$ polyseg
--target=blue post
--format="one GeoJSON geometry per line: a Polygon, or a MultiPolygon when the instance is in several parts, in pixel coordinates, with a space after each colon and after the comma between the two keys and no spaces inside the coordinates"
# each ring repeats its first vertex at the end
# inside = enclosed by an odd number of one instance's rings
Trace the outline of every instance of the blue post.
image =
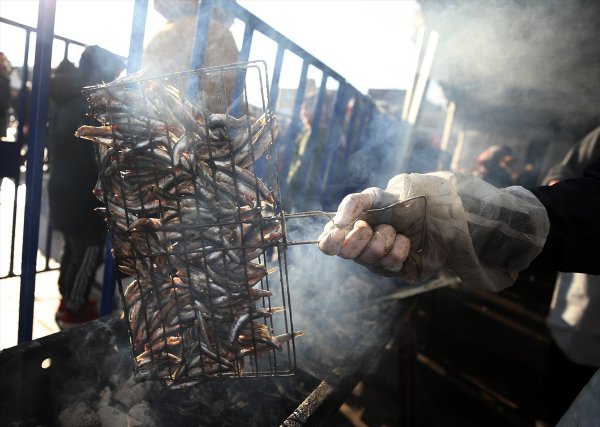
{"type": "Polygon", "coordinates": [[[198,69],[202,67],[205,55],[208,32],[213,9],[213,0],[203,0],[198,8],[194,43],[192,51],[191,66],[192,69],[198,69]]]}
{"type": "Polygon", "coordinates": [[[38,242],[43,171],[42,171],[45,140],[45,126],[47,120],[51,62],[56,4],[56,0],[47,0],[39,3],[37,36],[35,60],[32,83],[30,133],[28,144],[28,155],[27,159],[25,209],[20,297],[18,342],[22,343],[31,340],[32,336],[34,299],[38,242]]]}
{"type": "Polygon", "coordinates": [[[132,73],[137,71],[141,68],[144,38],[146,20],[148,5],[148,0],[135,0],[134,10],[128,61],[127,66],[127,72],[132,73]]]}
{"type": "MultiPolygon", "coordinates": [[[[28,105],[28,91],[27,87],[28,73],[28,62],[31,31],[26,30],[25,48],[22,71],[21,82],[21,87],[19,93],[19,97],[17,113],[17,118],[18,122],[17,129],[17,144],[21,147],[23,146],[25,137],[24,128],[28,113],[27,109],[28,105]]],[[[11,238],[11,250],[8,276],[14,276],[14,261],[15,255],[14,251],[16,234],[13,231],[11,238]]],[[[15,196],[13,203],[12,226],[12,230],[16,230],[17,204],[17,199],[15,196]]],[[[20,168],[21,158],[19,155],[19,162],[18,169],[15,179],[15,188],[18,189],[20,182],[20,168]]]]}
{"type": "Polygon", "coordinates": [[[279,92],[279,84],[281,72],[285,50],[285,45],[281,42],[278,46],[271,84],[270,93],[269,97],[273,109],[275,106],[277,104],[279,92]]]}
{"type": "Polygon", "coordinates": [[[240,62],[244,62],[248,61],[253,37],[254,29],[250,25],[246,24],[243,38],[242,47],[240,51],[239,60],[240,62]]]}

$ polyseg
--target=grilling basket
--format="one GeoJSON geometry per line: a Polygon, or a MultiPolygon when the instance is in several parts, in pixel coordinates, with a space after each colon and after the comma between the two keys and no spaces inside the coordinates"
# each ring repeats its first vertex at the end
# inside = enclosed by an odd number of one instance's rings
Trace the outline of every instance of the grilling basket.
{"type": "Polygon", "coordinates": [[[220,377],[284,376],[293,374],[295,367],[294,337],[300,334],[293,329],[285,253],[285,231],[275,167],[274,141],[278,132],[278,123],[268,104],[266,68],[264,62],[251,62],[145,78],[144,70],[107,84],[85,88],[89,115],[100,122],[102,126],[82,126],[76,134],[96,143],[100,172],[95,194],[104,204],[104,212],[113,243],[113,255],[119,271],[132,280],[127,286],[118,283],[128,325],[137,379],[163,379],[170,387],[220,377]]]}
{"type": "MultiPolygon", "coordinates": [[[[147,78],[143,70],[112,82],[84,89],[89,116],[100,122],[100,126],[81,126],[76,136],[95,142],[100,173],[94,192],[104,205],[102,210],[113,242],[112,251],[120,275],[118,285],[123,305],[123,315],[127,321],[137,380],[161,380],[174,389],[210,379],[294,375],[296,367],[295,338],[302,333],[294,330],[288,280],[286,249],[288,245],[310,243],[315,241],[289,241],[286,235],[286,218],[333,214],[312,212],[284,215],[281,207],[274,142],[278,133],[278,120],[269,104],[266,65],[262,60],[147,78]]],[[[386,222],[391,211],[379,209],[371,214],[386,222]]],[[[398,207],[406,209],[411,200],[398,207]]]]}

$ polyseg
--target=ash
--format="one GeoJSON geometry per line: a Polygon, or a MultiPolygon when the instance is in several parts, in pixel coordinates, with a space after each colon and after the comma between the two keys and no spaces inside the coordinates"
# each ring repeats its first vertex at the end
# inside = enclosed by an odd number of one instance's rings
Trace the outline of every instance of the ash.
{"type": "Polygon", "coordinates": [[[61,411],[58,417],[58,422],[61,427],[132,426],[145,426],[150,427],[157,426],[157,416],[147,399],[158,385],[152,382],[138,383],[133,376],[125,379],[117,375],[111,375],[110,383],[99,392],[97,401],[93,401],[88,398],[77,401],[61,411]]]}

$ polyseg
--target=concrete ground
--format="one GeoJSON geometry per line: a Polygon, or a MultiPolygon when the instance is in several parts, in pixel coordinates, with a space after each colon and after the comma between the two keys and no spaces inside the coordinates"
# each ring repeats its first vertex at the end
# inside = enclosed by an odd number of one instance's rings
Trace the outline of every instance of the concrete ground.
{"type": "MultiPolygon", "coordinates": [[[[23,183],[25,179],[24,174],[17,189],[13,180],[5,178],[0,181],[0,244],[0,277],[5,277],[0,280],[0,349],[16,345],[18,340],[19,308],[21,261],[24,211],[25,207],[25,187],[23,183]],[[11,252],[14,258],[11,266],[11,252]],[[11,239],[14,231],[14,241],[11,239]],[[13,219],[15,228],[13,232],[13,219]]],[[[37,267],[38,271],[48,269],[50,270],[37,274],[34,305],[33,340],[59,331],[54,316],[60,300],[57,282],[59,265],[57,261],[61,248],[61,243],[58,235],[54,232],[52,246],[48,258],[42,251],[38,251],[38,258],[37,267]]],[[[43,202],[41,209],[39,247],[43,247],[46,241],[47,223],[47,206],[43,202]]]]}
{"type": "MultiPolygon", "coordinates": [[[[32,335],[34,339],[58,332],[59,328],[54,319],[55,313],[60,301],[60,296],[57,285],[58,271],[55,270],[37,274],[36,281],[33,327],[32,335]]],[[[18,342],[19,310],[20,286],[20,276],[0,280],[0,349],[15,346],[18,342]]]]}

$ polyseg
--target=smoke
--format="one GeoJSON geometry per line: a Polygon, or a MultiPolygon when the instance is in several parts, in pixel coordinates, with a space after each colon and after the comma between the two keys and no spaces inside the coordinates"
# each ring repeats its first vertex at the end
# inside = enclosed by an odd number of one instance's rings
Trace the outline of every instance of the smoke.
{"type": "MultiPolygon", "coordinates": [[[[377,343],[381,345],[390,338],[393,324],[390,320],[390,310],[400,310],[397,306],[387,303],[376,302],[378,298],[390,293],[398,287],[398,280],[378,276],[355,262],[323,254],[314,243],[296,246],[290,246],[287,250],[290,295],[293,312],[294,329],[303,331],[304,335],[297,338],[295,346],[298,359],[302,368],[323,375],[324,362],[329,368],[327,373],[329,381],[336,381],[351,367],[353,358],[358,357],[364,364],[364,356],[358,349],[377,343]]],[[[316,218],[288,221],[288,239],[301,241],[314,240],[321,232],[328,218],[316,218]]]]}
{"type": "MultiPolygon", "coordinates": [[[[305,333],[296,339],[295,348],[301,367],[322,374],[323,362],[342,371],[348,366],[356,349],[374,342],[382,343],[391,337],[390,310],[400,310],[388,303],[374,302],[380,297],[396,290],[401,281],[376,275],[355,262],[323,254],[314,242],[287,247],[286,254],[294,329],[305,333]]],[[[335,94],[329,94],[319,123],[313,123],[311,131],[316,137],[308,141],[315,146],[306,151],[300,167],[285,189],[286,206],[293,212],[305,212],[313,210],[335,211],[343,196],[374,186],[385,188],[389,179],[400,171],[397,162],[397,153],[402,140],[402,127],[396,119],[378,113],[370,114],[367,107],[361,110],[356,121],[351,124],[351,110],[335,111],[335,94]],[[327,135],[339,131],[340,141],[331,142],[327,135]],[[334,149],[327,144],[336,143],[334,149]]],[[[323,214],[307,218],[290,218],[285,221],[288,241],[310,242],[317,239],[330,218],[323,214]]],[[[314,104],[308,103],[308,117],[312,117],[314,104]]],[[[280,136],[278,143],[295,143],[280,136]]],[[[355,110],[363,107],[355,104],[355,110]]],[[[287,158],[283,164],[291,163],[287,158]]]]}
{"type": "Polygon", "coordinates": [[[600,8],[597,2],[552,0],[546,1],[434,1],[425,0],[421,2],[426,25],[441,35],[432,70],[432,77],[440,82],[449,98],[457,103],[457,123],[455,127],[499,135],[506,140],[494,140],[491,144],[506,144],[525,155],[527,145],[534,139],[552,140],[552,146],[548,145],[544,155],[535,159],[538,163],[537,168],[560,160],[560,153],[598,122],[600,107],[596,101],[599,91],[596,77],[600,72],[600,65],[595,59],[599,54],[597,36],[600,8]]]}
{"type": "Polygon", "coordinates": [[[541,2],[493,1],[484,2],[453,2],[450,6],[444,2],[424,2],[424,11],[427,24],[440,33],[440,48],[435,59],[433,75],[443,80],[466,84],[484,80],[489,83],[496,83],[508,88],[535,88],[553,90],[569,82],[566,70],[573,72],[572,65],[581,61],[581,48],[586,41],[591,22],[588,8],[581,8],[580,2],[556,0],[541,2]]]}

